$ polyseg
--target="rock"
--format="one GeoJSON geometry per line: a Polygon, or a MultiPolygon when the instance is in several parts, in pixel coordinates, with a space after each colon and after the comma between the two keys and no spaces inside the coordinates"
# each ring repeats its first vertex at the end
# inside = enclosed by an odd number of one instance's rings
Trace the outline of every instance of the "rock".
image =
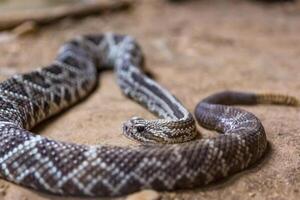
{"type": "Polygon", "coordinates": [[[125,199],[127,200],[159,200],[160,198],[160,197],[159,193],[153,190],[142,190],[144,191],[137,192],[130,195],[125,199]]]}

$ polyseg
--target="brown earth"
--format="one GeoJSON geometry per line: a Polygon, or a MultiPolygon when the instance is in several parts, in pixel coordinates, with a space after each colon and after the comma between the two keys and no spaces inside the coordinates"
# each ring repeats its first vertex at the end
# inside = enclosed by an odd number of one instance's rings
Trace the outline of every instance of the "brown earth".
{"type": "MultiPolygon", "coordinates": [[[[0,44],[0,76],[2,80],[14,73],[30,71],[35,67],[50,63],[62,43],[68,39],[80,34],[110,31],[129,34],[136,37],[145,51],[148,70],[152,72],[157,80],[171,91],[192,111],[199,100],[212,93],[226,89],[249,91],[264,91],[291,94],[300,98],[300,3],[280,5],[268,5],[247,1],[237,0],[225,1],[205,0],[173,5],[161,0],[144,0],[138,2],[132,10],[111,15],[89,17],[81,20],[64,20],[56,24],[41,29],[37,33],[0,44]]],[[[220,183],[193,190],[168,193],[162,193],[162,199],[268,199],[272,200],[291,199],[300,199],[300,108],[278,106],[243,107],[256,114],[263,121],[271,148],[261,163],[220,183]]],[[[115,82],[112,72],[106,72],[100,75],[100,87],[88,99],[34,130],[45,136],[59,140],[87,144],[104,144],[127,145],[134,144],[121,135],[121,123],[134,115],[153,117],[149,112],[123,96],[115,82]]],[[[21,199],[53,200],[66,198],[37,192],[0,180],[0,199],[8,200],[21,199]]],[[[201,129],[205,138],[209,132],[201,129]]]]}

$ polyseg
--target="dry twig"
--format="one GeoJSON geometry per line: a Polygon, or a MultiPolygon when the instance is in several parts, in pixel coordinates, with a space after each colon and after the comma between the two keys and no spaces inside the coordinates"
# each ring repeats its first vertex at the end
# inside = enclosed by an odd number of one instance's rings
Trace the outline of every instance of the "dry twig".
{"type": "Polygon", "coordinates": [[[93,2],[85,3],[79,3],[77,4],[60,6],[52,8],[39,10],[30,10],[18,13],[12,13],[0,14],[0,31],[14,28],[28,21],[32,21],[38,25],[48,24],[66,17],[81,17],[94,14],[100,14],[108,12],[112,12],[127,9],[132,5],[132,0],[101,0],[93,2]]]}

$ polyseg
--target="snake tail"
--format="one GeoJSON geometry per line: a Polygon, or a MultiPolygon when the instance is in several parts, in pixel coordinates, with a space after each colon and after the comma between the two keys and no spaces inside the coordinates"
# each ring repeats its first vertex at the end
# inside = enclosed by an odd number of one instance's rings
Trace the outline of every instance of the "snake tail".
{"type": "Polygon", "coordinates": [[[292,106],[299,106],[300,104],[299,100],[296,98],[292,96],[280,94],[270,93],[252,93],[248,92],[230,91],[222,91],[209,96],[202,100],[202,102],[209,102],[213,104],[234,105],[246,105],[267,104],[274,104],[292,106]]]}
{"type": "Polygon", "coordinates": [[[259,160],[265,151],[267,146],[266,134],[263,126],[260,120],[253,114],[243,109],[237,108],[229,105],[241,104],[239,105],[253,105],[261,103],[267,103],[291,105],[298,105],[298,100],[294,97],[282,95],[258,95],[254,93],[239,92],[233,91],[226,91],[222,92],[216,93],[209,96],[198,103],[195,109],[195,115],[196,119],[200,125],[208,129],[217,131],[221,134],[216,137],[214,145],[215,146],[219,147],[226,144],[227,148],[218,148],[222,155],[221,157],[222,163],[226,163],[226,174],[230,174],[241,170],[249,166],[259,160]],[[219,141],[221,137],[223,141],[219,141]]]}
{"type": "Polygon", "coordinates": [[[295,106],[299,106],[300,104],[299,100],[296,98],[292,96],[279,94],[266,93],[264,94],[256,94],[256,100],[258,104],[273,104],[284,105],[295,106]]]}

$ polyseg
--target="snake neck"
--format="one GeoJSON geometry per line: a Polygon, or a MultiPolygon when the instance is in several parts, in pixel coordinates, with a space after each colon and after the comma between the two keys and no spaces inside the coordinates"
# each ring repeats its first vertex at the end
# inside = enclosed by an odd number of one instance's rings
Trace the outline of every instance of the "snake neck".
{"type": "Polygon", "coordinates": [[[126,36],[122,38],[116,36],[108,35],[107,34],[106,43],[98,45],[101,51],[106,51],[108,56],[104,60],[105,64],[115,69],[117,82],[125,95],[133,99],[145,107],[154,114],[161,118],[157,120],[146,120],[139,117],[135,117],[124,123],[123,128],[123,134],[130,138],[143,143],[174,143],[190,141],[196,137],[197,133],[194,119],[189,111],[184,107],[180,101],[176,98],[166,89],[145,75],[142,70],[144,62],[144,57],[140,48],[133,38],[126,36]]]}
{"type": "MultiPolygon", "coordinates": [[[[87,57],[99,68],[104,67],[114,69],[116,76],[117,82],[124,94],[142,105],[148,110],[160,118],[157,120],[148,120],[140,118],[137,119],[133,118],[124,123],[123,128],[123,134],[128,137],[142,143],[174,143],[190,141],[196,137],[197,133],[194,119],[189,111],[184,107],[180,101],[176,98],[166,89],[145,75],[142,69],[144,65],[144,57],[140,47],[132,37],[112,34],[105,34],[100,36],[96,35],[89,35],[78,38],[66,44],[76,46],[76,55],[80,53],[87,57]]],[[[63,48],[61,52],[66,52],[67,48],[63,48]]]]}

